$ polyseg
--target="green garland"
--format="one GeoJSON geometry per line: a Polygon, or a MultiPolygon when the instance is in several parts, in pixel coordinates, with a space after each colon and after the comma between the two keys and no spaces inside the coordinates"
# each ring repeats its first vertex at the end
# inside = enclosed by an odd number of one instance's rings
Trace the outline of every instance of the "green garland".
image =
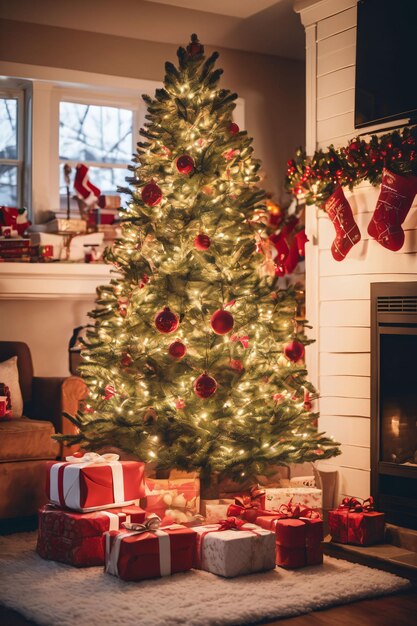
{"type": "Polygon", "coordinates": [[[369,141],[359,138],[352,139],[346,147],[335,148],[332,144],[325,150],[317,150],[312,157],[308,157],[302,147],[297,150],[295,158],[288,161],[286,184],[286,189],[300,201],[308,205],[315,204],[321,208],[339,185],[348,187],[352,189],[360,183],[366,180],[373,185],[380,184],[384,167],[402,176],[417,175],[417,126],[407,127],[401,131],[396,131],[379,136],[373,134],[369,141]]]}

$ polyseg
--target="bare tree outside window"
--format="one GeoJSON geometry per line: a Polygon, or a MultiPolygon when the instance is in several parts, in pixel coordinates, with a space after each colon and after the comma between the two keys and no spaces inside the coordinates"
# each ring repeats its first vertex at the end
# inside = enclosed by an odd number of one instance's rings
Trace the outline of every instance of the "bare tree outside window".
{"type": "MultiPolygon", "coordinates": [[[[103,194],[117,194],[117,186],[125,184],[125,178],[128,174],[127,165],[131,161],[132,143],[133,111],[123,108],[61,101],[60,106],[59,152],[60,163],[68,163],[74,167],[78,162],[83,162],[90,168],[89,172],[90,180],[100,189],[103,194]]],[[[60,185],[61,191],[61,207],[64,197],[64,179],[61,171],[60,185]]]]}

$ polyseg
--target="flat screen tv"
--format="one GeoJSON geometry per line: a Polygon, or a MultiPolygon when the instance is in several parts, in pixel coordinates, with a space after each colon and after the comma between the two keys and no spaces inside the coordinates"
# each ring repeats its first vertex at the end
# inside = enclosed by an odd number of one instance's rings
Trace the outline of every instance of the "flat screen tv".
{"type": "Polygon", "coordinates": [[[417,120],[417,0],[359,0],[357,7],[356,75],[355,94],[355,129],[389,121],[409,118],[417,120]]]}

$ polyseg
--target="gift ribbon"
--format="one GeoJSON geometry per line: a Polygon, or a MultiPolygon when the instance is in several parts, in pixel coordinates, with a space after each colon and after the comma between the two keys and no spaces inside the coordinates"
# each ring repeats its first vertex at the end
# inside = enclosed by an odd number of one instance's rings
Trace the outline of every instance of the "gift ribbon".
{"type": "Polygon", "coordinates": [[[111,537],[109,533],[106,533],[106,564],[105,571],[110,574],[118,576],[118,562],[121,544],[123,540],[127,537],[139,535],[147,532],[151,533],[158,538],[159,548],[159,554],[160,576],[166,576],[171,574],[171,557],[170,536],[165,530],[172,529],[184,528],[181,525],[175,524],[163,527],[165,531],[160,528],[161,523],[161,519],[158,515],[151,514],[146,522],[142,523],[124,523],[123,527],[132,532],[120,533],[113,538],[113,543],[111,543],[111,537]]]}
{"type": "Polygon", "coordinates": [[[342,502],[337,509],[346,509],[351,512],[370,512],[374,510],[374,501],[372,495],[366,499],[360,499],[353,497],[345,497],[342,502]]]}
{"type": "Polygon", "coordinates": [[[131,516],[124,513],[120,513],[116,514],[109,511],[100,511],[109,518],[109,526],[108,530],[111,531],[119,530],[121,522],[127,523],[131,523],[131,516]]]}
{"type": "Polygon", "coordinates": [[[88,453],[81,457],[67,457],[66,462],[54,463],[50,469],[50,492],[49,497],[51,501],[75,510],[81,510],[80,476],[80,470],[87,467],[105,465],[110,467],[112,475],[113,497],[113,503],[121,503],[125,501],[123,468],[122,463],[118,461],[119,456],[115,454],[109,454],[99,455],[95,453],[88,453]]]}

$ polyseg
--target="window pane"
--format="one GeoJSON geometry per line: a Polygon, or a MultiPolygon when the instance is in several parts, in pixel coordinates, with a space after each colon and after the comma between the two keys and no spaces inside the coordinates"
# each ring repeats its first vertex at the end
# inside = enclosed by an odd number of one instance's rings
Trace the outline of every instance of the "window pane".
{"type": "Polygon", "coordinates": [[[59,152],[61,160],[89,161],[113,163],[130,163],[132,151],[132,131],[133,113],[129,110],[113,107],[89,105],[67,102],[60,102],[60,129],[59,152]]]}
{"type": "MultiPolygon", "coordinates": [[[[131,172],[126,169],[116,168],[105,168],[91,167],[88,172],[89,180],[97,187],[98,187],[103,195],[120,195],[121,199],[121,207],[127,202],[127,195],[118,194],[117,189],[118,186],[128,186],[125,180],[126,176],[130,176],[131,172]]],[[[66,209],[66,189],[63,174],[63,168],[61,164],[60,169],[60,209],[66,209]]],[[[72,198],[74,194],[73,183],[76,168],[72,168],[70,192],[72,198]]],[[[71,200],[71,206],[73,211],[76,206],[75,201],[71,200]]]]}
{"type": "Polygon", "coordinates": [[[17,110],[18,104],[17,99],[1,97],[0,100],[0,158],[11,159],[17,159],[17,110]]]}
{"type": "Polygon", "coordinates": [[[13,206],[17,206],[17,167],[10,165],[0,165],[0,205],[13,206]]]}

